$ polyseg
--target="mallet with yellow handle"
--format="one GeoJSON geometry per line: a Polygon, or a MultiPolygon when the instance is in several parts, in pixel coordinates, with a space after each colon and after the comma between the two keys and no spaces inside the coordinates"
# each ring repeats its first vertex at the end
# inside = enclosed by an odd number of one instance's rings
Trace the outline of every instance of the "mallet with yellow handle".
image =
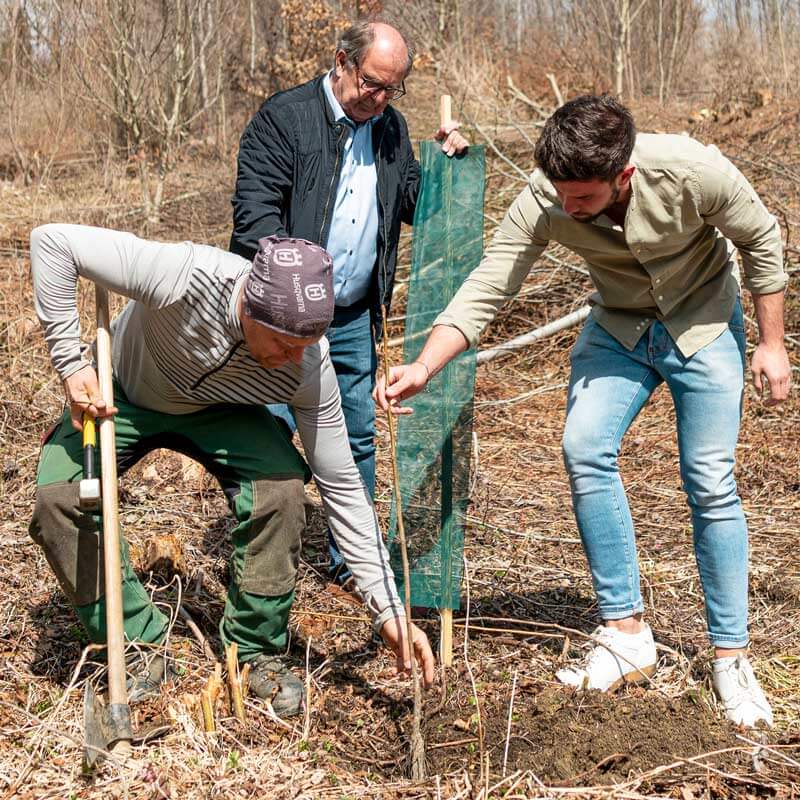
{"type": "Polygon", "coordinates": [[[82,510],[89,511],[99,509],[101,502],[101,491],[100,480],[95,474],[96,429],[95,420],[88,413],[84,413],[82,422],[83,426],[83,477],[79,485],[79,505],[82,510]]]}

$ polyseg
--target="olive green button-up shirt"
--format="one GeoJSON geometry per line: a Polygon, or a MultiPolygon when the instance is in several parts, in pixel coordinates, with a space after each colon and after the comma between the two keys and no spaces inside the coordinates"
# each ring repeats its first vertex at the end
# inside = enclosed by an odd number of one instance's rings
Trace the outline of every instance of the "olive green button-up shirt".
{"type": "Polygon", "coordinates": [[[575,221],[562,208],[550,181],[537,169],[498,227],[481,261],[434,324],[456,326],[473,346],[503,304],[516,294],[534,262],[552,240],[585,258],[596,291],[590,298],[593,318],[625,347],[632,350],[655,319],[663,323],[685,357],[689,357],[724,332],[739,292],[739,277],[734,248],[741,258],[746,289],[758,295],[780,291],[786,286],[780,229],[742,173],[715,148],[679,135],[638,134],[631,162],[635,167],[624,227],[604,215],[590,223],[575,221]]]}

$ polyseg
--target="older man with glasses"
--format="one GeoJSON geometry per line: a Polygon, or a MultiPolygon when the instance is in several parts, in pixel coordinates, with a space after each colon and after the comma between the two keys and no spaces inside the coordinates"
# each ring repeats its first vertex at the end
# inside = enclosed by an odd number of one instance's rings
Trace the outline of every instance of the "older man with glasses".
{"type": "MultiPolygon", "coordinates": [[[[360,21],[345,31],[337,43],[332,70],[325,75],[270,97],[251,120],[241,137],[235,193],[233,197],[234,225],[230,250],[251,259],[262,237],[272,235],[301,237],[324,246],[333,257],[335,312],[327,336],[340,391],[351,450],[368,493],[375,494],[375,412],[371,396],[376,370],[375,334],[379,331],[382,304],[388,308],[392,295],[401,222],[412,223],[419,184],[419,165],[414,156],[404,117],[389,103],[406,94],[405,81],[413,66],[413,48],[397,29],[380,21],[360,21]]],[[[468,147],[455,122],[436,131],[444,152],[450,157],[468,147]]],[[[331,578],[344,585],[349,577],[334,540],[330,536],[331,578]]],[[[294,422],[288,408],[274,406],[269,409],[294,431],[294,422]]]]}

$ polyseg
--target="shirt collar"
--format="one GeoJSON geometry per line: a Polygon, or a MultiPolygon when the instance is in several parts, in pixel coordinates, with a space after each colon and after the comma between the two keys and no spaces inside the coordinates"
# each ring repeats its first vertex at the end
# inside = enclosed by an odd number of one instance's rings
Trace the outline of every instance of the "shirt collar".
{"type": "MultiPolygon", "coordinates": [[[[344,122],[354,128],[357,128],[359,124],[350,119],[345,113],[337,98],[336,98],[332,89],[331,74],[329,71],[323,79],[323,88],[327,99],[336,120],[340,122],[344,122]]],[[[382,115],[375,115],[364,123],[370,125],[380,119],[382,115]]]]}

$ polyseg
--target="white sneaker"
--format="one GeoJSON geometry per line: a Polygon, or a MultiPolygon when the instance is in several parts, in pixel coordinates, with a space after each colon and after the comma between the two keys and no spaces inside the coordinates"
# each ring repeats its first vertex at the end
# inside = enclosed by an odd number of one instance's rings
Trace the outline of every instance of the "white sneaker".
{"type": "Polygon", "coordinates": [[[598,626],[593,633],[594,640],[587,643],[589,650],[577,666],[559,670],[556,674],[557,679],[563,683],[581,689],[597,689],[601,691],[612,691],[618,688],[624,683],[641,683],[654,673],[657,659],[655,645],[650,627],[646,623],[642,630],[635,634],[628,634],[607,626],[598,626]]]}
{"type": "Polygon", "coordinates": [[[713,686],[725,710],[726,717],[736,724],[753,728],[757,722],[762,721],[771,727],[773,723],[773,716],[771,708],[755,676],[751,665],[747,658],[741,654],[731,657],[713,659],[713,686]]]}

